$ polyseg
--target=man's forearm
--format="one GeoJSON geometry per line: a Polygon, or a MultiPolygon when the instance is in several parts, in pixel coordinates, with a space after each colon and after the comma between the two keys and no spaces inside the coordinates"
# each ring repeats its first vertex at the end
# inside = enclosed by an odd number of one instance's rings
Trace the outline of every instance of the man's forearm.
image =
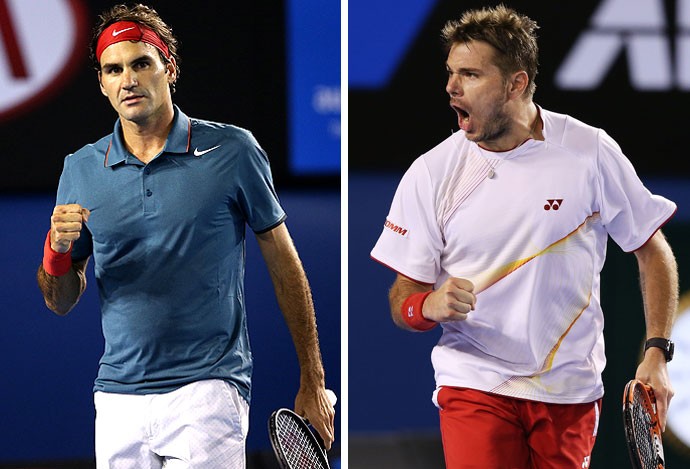
{"type": "Polygon", "coordinates": [[[277,272],[272,272],[272,277],[279,305],[291,334],[301,369],[301,379],[309,382],[301,384],[312,384],[323,386],[325,381],[322,360],[319,345],[315,315],[311,293],[305,273],[299,259],[288,259],[277,272]]]}
{"type": "Polygon", "coordinates": [[[65,315],[75,306],[86,287],[86,279],[84,271],[85,263],[74,265],[67,274],[60,276],[54,276],[45,272],[43,265],[39,266],[37,274],[37,279],[39,287],[43,294],[46,305],[49,309],[59,315],[65,315]]]}
{"type": "Polygon", "coordinates": [[[325,375],[319,345],[314,308],[310,288],[301,262],[285,225],[282,224],[271,230],[257,235],[257,239],[268,268],[274,287],[278,303],[290,331],[300,366],[300,387],[295,400],[295,411],[309,420],[324,441],[325,447],[329,449],[334,437],[334,409],[325,391],[325,375]]]}
{"type": "Polygon", "coordinates": [[[311,292],[304,269],[287,230],[283,224],[270,231],[257,236],[258,241],[267,265],[272,280],[278,303],[292,337],[300,366],[302,385],[323,387],[325,379],[318,339],[316,321],[311,292]]]}
{"type": "MultiPolygon", "coordinates": [[[[676,262],[672,251],[661,232],[657,232],[646,244],[635,252],[639,264],[641,288],[643,295],[647,338],[657,337],[670,338],[678,301],[678,278],[676,262]]],[[[635,377],[651,386],[654,390],[657,403],[657,410],[662,429],[665,429],[668,407],[674,394],[667,368],[665,355],[662,350],[656,347],[650,347],[645,353],[642,361],[638,366],[635,377]]]]}
{"type": "Polygon", "coordinates": [[[672,327],[678,303],[678,277],[676,261],[670,247],[661,233],[659,232],[649,241],[648,245],[636,252],[640,270],[640,281],[644,304],[647,337],[670,337],[672,327]]]}

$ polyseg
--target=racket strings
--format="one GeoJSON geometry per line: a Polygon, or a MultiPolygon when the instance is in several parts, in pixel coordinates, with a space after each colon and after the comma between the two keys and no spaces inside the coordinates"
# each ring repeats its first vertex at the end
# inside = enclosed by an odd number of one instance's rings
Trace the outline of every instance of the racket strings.
{"type": "Polygon", "coordinates": [[[656,423],[652,416],[653,409],[648,408],[647,402],[643,397],[640,389],[636,387],[633,393],[633,400],[631,408],[632,423],[635,436],[636,434],[637,449],[643,468],[648,468],[657,467],[659,451],[658,444],[660,444],[652,429],[656,423]]]}
{"type": "Polygon", "coordinates": [[[308,469],[329,469],[322,461],[324,457],[320,448],[315,447],[312,440],[306,432],[310,430],[301,427],[290,415],[282,414],[278,416],[276,423],[276,434],[283,453],[291,468],[308,469]]]}

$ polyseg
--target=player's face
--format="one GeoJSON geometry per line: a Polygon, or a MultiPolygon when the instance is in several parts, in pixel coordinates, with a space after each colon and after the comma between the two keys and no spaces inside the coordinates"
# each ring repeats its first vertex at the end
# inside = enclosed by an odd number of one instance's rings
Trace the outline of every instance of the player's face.
{"type": "Polygon", "coordinates": [[[142,42],[123,41],[112,45],[106,48],[101,55],[99,79],[102,93],[108,98],[111,104],[123,120],[130,121],[139,125],[144,125],[155,122],[157,118],[161,118],[172,109],[172,101],[169,86],[175,79],[175,67],[171,64],[165,64],[160,57],[156,48],[149,44],[142,42]]]}
{"type": "Polygon", "coordinates": [[[511,120],[505,109],[508,98],[508,84],[500,70],[493,62],[494,47],[482,41],[471,41],[467,43],[457,43],[450,50],[446,64],[448,79],[446,90],[450,96],[450,104],[457,114],[459,127],[464,130],[467,138],[491,149],[496,146],[497,142],[510,131],[511,120]]]}

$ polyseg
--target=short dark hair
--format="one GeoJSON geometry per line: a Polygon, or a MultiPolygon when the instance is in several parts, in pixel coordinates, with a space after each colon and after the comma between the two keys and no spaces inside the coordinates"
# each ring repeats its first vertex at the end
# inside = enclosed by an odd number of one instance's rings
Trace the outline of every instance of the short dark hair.
{"type": "Polygon", "coordinates": [[[533,95],[536,89],[535,79],[538,72],[538,51],[536,31],[539,27],[535,21],[501,4],[495,7],[486,7],[465,12],[459,20],[448,21],[443,28],[441,34],[445,49],[447,54],[455,44],[468,42],[473,40],[488,43],[497,51],[495,64],[506,75],[523,69],[527,74],[530,82],[528,89],[529,96],[533,95]]]}
{"type": "MultiPolygon", "coordinates": [[[[100,63],[96,56],[96,50],[98,39],[103,31],[111,24],[121,21],[131,21],[142,25],[156,33],[169,49],[170,57],[174,58],[177,78],[180,74],[180,58],[177,51],[178,43],[176,38],[173,34],[172,28],[164,22],[157,12],[151,7],[141,4],[125,5],[127,4],[120,4],[114,6],[100,15],[93,30],[90,46],[90,59],[94,68],[98,71],[101,71],[100,63]]],[[[159,50],[159,55],[164,63],[172,62],[159,50]]],[[[171,92],[175,93],[175,83],[170,83],[171,92]]]]}

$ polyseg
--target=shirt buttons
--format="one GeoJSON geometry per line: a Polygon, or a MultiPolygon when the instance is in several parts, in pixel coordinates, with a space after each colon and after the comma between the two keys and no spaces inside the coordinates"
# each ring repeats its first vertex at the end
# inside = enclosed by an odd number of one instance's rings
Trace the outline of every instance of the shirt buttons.
{"type": "Polygon", "coordinates": [[[152,197],[152,191],[149,189],[147,189],[146,192],[146,196],[150,197],[151,195],[152,197]]]}
{"type": "Polygon", "coordinates": [[[151,173],[151,171],[150,167],[146,167],[144,170],[145,174],[147,174],[147,175],[151,173]]]}

